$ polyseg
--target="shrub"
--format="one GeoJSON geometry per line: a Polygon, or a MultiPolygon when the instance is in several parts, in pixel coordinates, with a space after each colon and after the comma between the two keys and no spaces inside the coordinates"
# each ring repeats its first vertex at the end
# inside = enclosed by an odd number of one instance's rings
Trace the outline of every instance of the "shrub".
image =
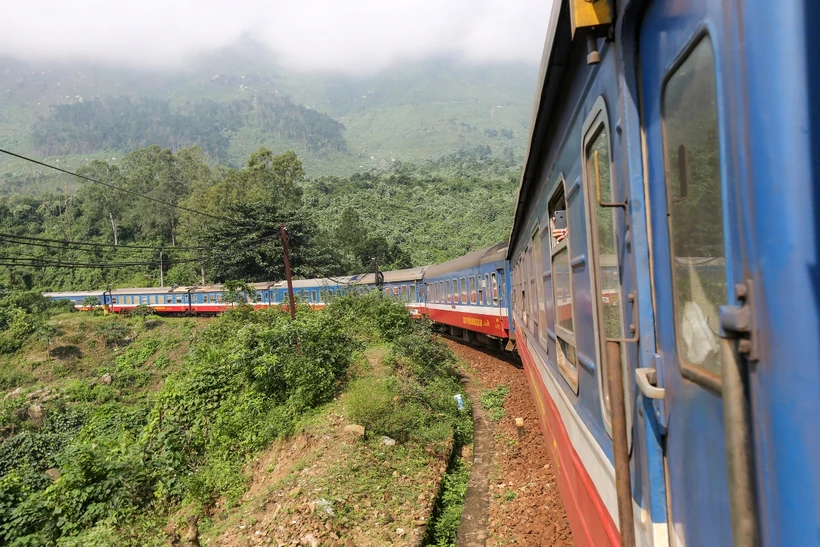
{"type": "Polygon", "coordinates": [[[95,333],[102,339],[106,346],[120,346],[132,342],[131,330],[129,326],[122,320],[114,316],[112,319],[98,323],[95,327],[95,333]]]}

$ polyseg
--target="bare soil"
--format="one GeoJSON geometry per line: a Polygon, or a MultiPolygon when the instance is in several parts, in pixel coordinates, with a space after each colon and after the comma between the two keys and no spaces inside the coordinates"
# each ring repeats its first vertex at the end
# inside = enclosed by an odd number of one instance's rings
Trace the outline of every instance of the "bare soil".
{"type": "MultiPolygon", "coordinates": [[[[474,466],[470,483],[477,495],[481,495],[480,484],[486,484],[485,492],[489,491],[489,505],[486,518],[468,512],[470,491],[461,524],[466,530],[459,530],[459,537],[471,538],[470,545],[483,535],[481,528],[486,525],[486,545],[492,547],[512,544],[543,547],[573,547],[574,543],[556,481],[546,442],[539,427],[536,411],[523,370],[511,363],[454,341],[447,342],[460,359],[468,365],[471,380],[480,386],[479,392],[504,384],[511,389],[505,400],[503,418],[496,423],[486,420],[492,431],[494,442],[491,467],[474,466]],[[516,417],[525,419],[524,435],[519,439],[515,424],[516,417]],[[480,476],[482,468],[489,476],[480,476]]],[[[477,398],[470,393],[471,399],[478,404],[477,398]]]]}

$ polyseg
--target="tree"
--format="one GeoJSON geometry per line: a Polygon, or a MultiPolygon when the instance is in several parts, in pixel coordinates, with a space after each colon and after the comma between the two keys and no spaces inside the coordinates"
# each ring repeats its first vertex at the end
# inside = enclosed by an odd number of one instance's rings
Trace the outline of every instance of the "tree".
{"type": "Polygon", "coordinates": [[[47,343],[47,352],[50,360],[51,358],[51,344],[52,340],[58,337],[62,334],[62,330],[56,325],[49,322],[38,324],[35,334],[36,338],[40,340],[45,340],[47,343]]]}
{"type": "MultiPolygon", "coordinates": [[[[80,194],[86,214],[99,219],[105,218],[110,223],[114,244],[119,245],[118,229],[124,214],[128,209],[132,201],[132,196],[126,193],[103,186],[83,179],[79,179],[82,184],[80,194]]],[[[88,165],[77,169],[78,174],[106,183],[117,185],[122,185],[121,174],[118,167],[99,160],[94,160],[88,165]]]]}
{"type": "Polygon", "coordinates": [[[256,292],[248,283],[236,280],[228,280],[223,283],[224,297],[224,302],[241,305],[250,303],[254,301],[256,292]]]}
{"type": "Polygon", "coordinates": [[[247,198],[251,201],[271,204],[281,209],[289,209],[300,206],[302,202],[302,191],[298,184],[304,180],[304,170],[301,162],[293,151],[287,151],[280,155],[274,156],[272,152],[266,148],[262,147],[251,155],[245,173],[248,192],[247,198]]]}
{"type": "Polygon", "coordinates": [[[218,221],[209,225],[201,237],[201,242],[210,249],[210,273],[216,280],[241,279],[252,281],[276,280],[285,278],[282,244],[280,236],[280,223],[284,222],[288,230],[292,271],[295,277],[319,277],[327,275],[338,275],[342,273],[338,258],[319,236],[319,230],[305,210],[284,211],[271,204],[243,204],[230,206],[225,214],[233,220],[218,221]]]}

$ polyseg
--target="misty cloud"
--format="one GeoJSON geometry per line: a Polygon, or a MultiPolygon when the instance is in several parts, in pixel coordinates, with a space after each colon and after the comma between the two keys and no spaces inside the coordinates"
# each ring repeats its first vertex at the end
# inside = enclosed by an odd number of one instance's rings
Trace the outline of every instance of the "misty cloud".
{"type": "Polygon", "coordinates": [[[285,65],[305,70],[328,70],[359,73],[373,72],[404,60],[415,60],[437,55],[455,55],[473,62],[500,61],[539,62],[550,11],[550,0],[344,0],[177,0],[173,2],[154,0],[28,0],[7,6],[0,21],[0,55],[27,60],[85,60],[147,68],[177,68],[204,53],[235,44],[242,39],[249,39],[269,47],[285,65]]]}

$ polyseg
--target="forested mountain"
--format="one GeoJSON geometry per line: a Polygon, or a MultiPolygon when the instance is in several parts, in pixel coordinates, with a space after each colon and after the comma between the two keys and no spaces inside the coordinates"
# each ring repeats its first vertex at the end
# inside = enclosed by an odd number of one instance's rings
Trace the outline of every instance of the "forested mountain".
{"type": "MultiPolygon", "coordinates": [[[[309,177],[332,175],[343,176],[373,168],[386,168],[395,162],[419,162],[479,146],[490,146],[495,156],[522,157],[527,134],[537,67],[503,63],[474,66],[446,58],[404,63],[373,75],[355,76],[331,73],[306,73],[281,68],[270,54],[256,46],[246,44],[203,58],[180,71],[143,71],[75,63],[26,64],[12,59],[0,59],[0,146],[77,167],[96,159],[113,161],[136,149],[155,145],[172,150],[197,145],[211,161],[234,167],[242,166],[248,156],[262,145],[278,154],[292,148],[302,160],[309,177]]],[[[19,177],[38,177],[38,170],[16,160],[0,156],[0,192],[9,193],[8,185],[25,188],[19,177]]]]}
{"type": "Polygon", "coordinates": [[[285,222],[289,232],[294,276],[311,277],[369,272],[371,258],[376,258],[383,270],[423,265],[449,259],[506,239],[511,219],[520,167],[516,162],[494,156],[486,146],[419,164],[394,163],[389,169],[308,180],[298,155],[291,151],[276,155],[266,148],[255,151],[240,169],[210,164],[198,147],[173,151],[155,146],[135,150],[116,164],[98,160],[78,169],[79,174],[126,191],[80,179],[73,181],[76,191],[44,191],[36,197],[17,195],[0,198],[0,288],[32,288],[42,290],[85,290],[124,286],[156,286],[159,280],[160,248],[171,265],[164,281],[184,285],[238,279],[245,281],[280,280],[284,275],[279,225],[285,222]],[[79,241],[96,245],[75,245],[61,241],[79,241]]]}
{"type": "Polygon", "coordinates": [[[327,115],[296,104],[285,97],[275,96],[270,99],[257,98],[224,102],[208,100],[174,106],[167,99],[131,99],[127,95],[51,106],[49,117],[41,117],[33,127],[31,138],[33,150],[38,156],[58,156],[93,153],[102,150],[133,150],[153,143],[172,150],[197,145],[210,157],[222,162],[228,162],[231,139],[243,127],[252,127],[264,142],[273,142],[284,148],[301,145],[309,154],[321,157],[331,151],[344,152],[346,147],[342,134],[344,126],[327,115]]]}

